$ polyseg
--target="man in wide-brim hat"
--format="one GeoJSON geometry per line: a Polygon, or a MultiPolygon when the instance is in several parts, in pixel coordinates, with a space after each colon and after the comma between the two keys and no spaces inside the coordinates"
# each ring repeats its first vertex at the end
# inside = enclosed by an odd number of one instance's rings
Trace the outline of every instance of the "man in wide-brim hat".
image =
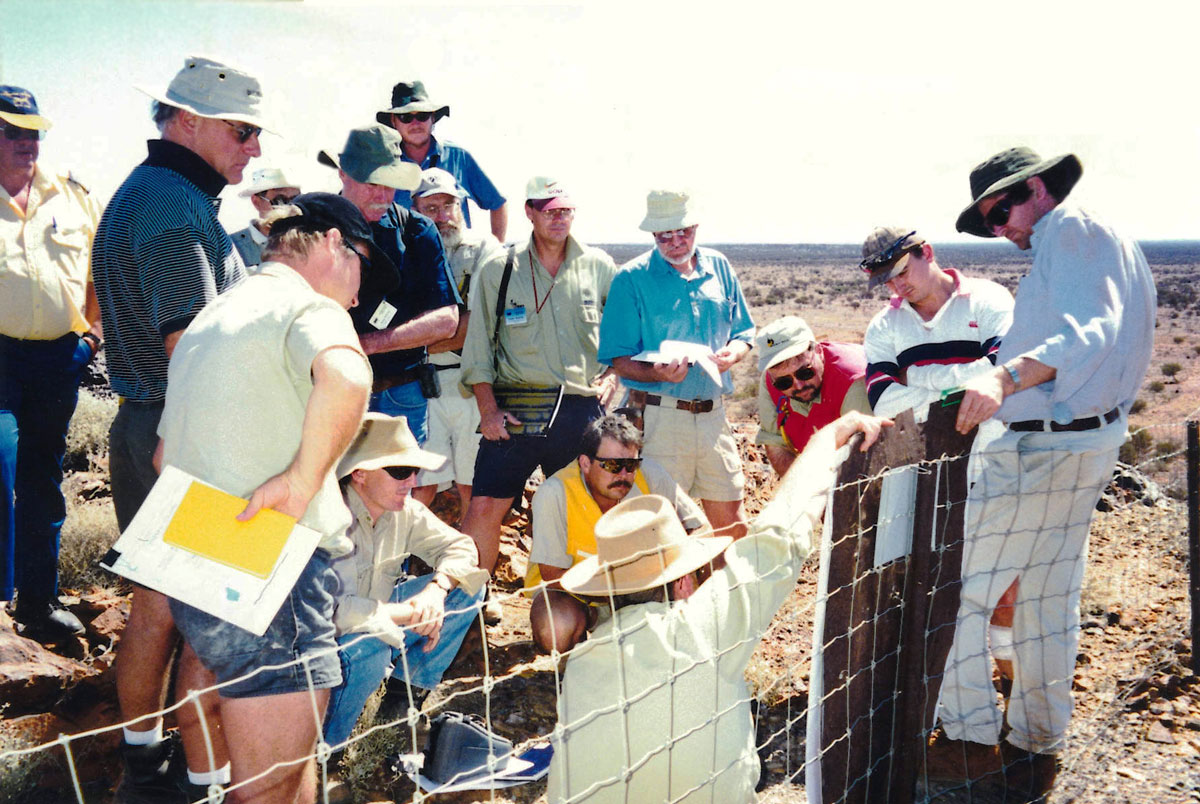
{"type": "Polygon", "coordinates": [[[964,433],[994,415],[1007,431],[981,453],[981,475],[972,492],[963,562],[962,594],[956,634],[941,692],[943,725],[949,738],[996,745],[1004,721],[992,690],[986,631],[988,618],[1005,589],[1019,577],[1013,620],[1015,679],[1006,720],[1011,729],[1001,746],[1009,789],[1039,802],[1054,783],[1056,753],[1063,747],[1072,709],[1071,691],[1078,640],[1078,610],[1091,511],[1110,475],[1126,431],[1127,417],[1148,366],[1153,342],[1156,294],[1151,273],[1138,245],[1066,200],[1082,171],[1074,154],[1044,160],[1028,147],[1009,148],[980,164],[970,173],[971,202],[958,217],[957,229],[984,237],[1002,236],[1034,254],[1032,266],[1017,290],[1012,324],[997,353],[997,367],[968,381],[956,425],[964,433]]]}
{"type": "Polygon", "coordinates": [[[559,726],[552,734],[554,749],[547,793],[548,801],[619,802],[681,800],[691,791],[703,789],[705,801],[751,802],[760,770],[744,671],[763,633],[792,589],[810,552],[839,459],[836,452],[856,431],[865,433],[864,449],[876,440],[887,421],[851,412],[814,435],[770,503],[751,525],[749,535],[733,543],[728,536],[689,537],[667,498],[648,494],[625,500],[601,516],[595,528],[596,554],[577,563],[561,577],[562,587],[571,593],[599,597],[613,606],[613,617],[603,622],[569,655],[558,701],[559,726]],[[726,563],[701,584],[695,572],[723,554],[726,563]]]}
{"type": "Polygon", "coordinates": [[[300,193],[299,185],[288,178],[282,169],[274,166],[255,170],[248,185],[240,190],[238,195],[250,201],[256,213],[256,218],[251,220],[248,226],[229,235],[247,267],[256,266],[261,262],[261,251],[267,240],[266,228],[261,220],[274,206],[291,203],[300,193]]]}
{"type": "MultiPolygon", "coordinates": [[[[461,208],[467,227],[471,224],[468,199],[489,212],[491,233],[501,242],[505,240],[508,217],[506,200],[467,149],[448,141],[440,141],[431,133],[437,121],[450,115],[450,106],[431,100],[423,82],[419,80],[406,80],[394,84],[389,108],[377,112],[376,119],[379,123],[394,128],[402,139],[404,159],[417,165],[419,169],[440,168],[450,173],[462,189],[461,208]]],[[[396,192],[395,201],[405,207],[411,207],[412,199],[409,191],[401,189],[396,192]]]]}

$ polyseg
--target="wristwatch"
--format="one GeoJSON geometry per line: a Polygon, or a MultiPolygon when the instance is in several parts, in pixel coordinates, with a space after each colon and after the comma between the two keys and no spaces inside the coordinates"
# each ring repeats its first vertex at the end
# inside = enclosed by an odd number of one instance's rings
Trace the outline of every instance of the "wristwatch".
{"type": "Polygon", "coordinates": [[[1006,363],[1001,365],[1010,377],[1014,385],[1014,390],[1020,390],[1021,383],[1021,379],[1015,367],[1010,364],[1006,363]]]}
{"type": "Polygon", "coordinates": [[[449,593],[454,587],[452,579],[448,576],[440,572],[434,574],[432,583],[443,590],[444,592],[449,593]]]}

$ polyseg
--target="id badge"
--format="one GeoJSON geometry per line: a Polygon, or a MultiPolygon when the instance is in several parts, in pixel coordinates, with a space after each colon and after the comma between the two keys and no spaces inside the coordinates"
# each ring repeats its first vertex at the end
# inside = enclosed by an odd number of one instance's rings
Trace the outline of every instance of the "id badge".
{"type": "Polygon", "coordinates": [[[507,326],[525,326],[528,322],[525,305],[505,309],[504,314],[505,322],[507,326]]]}
{"type": "Polygon", "coordinates": [[[382,300],[370,318],[369,323],[378,330],[382,330],[388,328],[398,309],[385,300],[382,300]]]}

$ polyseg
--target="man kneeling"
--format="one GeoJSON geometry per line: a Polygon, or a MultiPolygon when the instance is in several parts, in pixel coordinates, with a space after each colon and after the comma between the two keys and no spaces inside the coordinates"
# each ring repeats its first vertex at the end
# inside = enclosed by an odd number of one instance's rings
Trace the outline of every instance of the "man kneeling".
{"type": "Polygon", "coordinates": [[[530,618],[533,641],[538,650],[547,654],[555,649],[564,654],[580,642],[596,623],[604,601],[590,601],[563,591],[558,581],[565,571],[586,556],[596,554],[594,527],[599,517],[629,495],[657,494],[668,498],[686,531],[694,531],[709,524],[699,506],[681,489],[663,467],[653,461],[641,458],[642,436],[638,429],[620,414],[609,414],[588,424],[581,439],[580,457],[550,477],[539,487],[532,500],[532,543],[525,583],[526,593],[533,595],[530,618]]]}

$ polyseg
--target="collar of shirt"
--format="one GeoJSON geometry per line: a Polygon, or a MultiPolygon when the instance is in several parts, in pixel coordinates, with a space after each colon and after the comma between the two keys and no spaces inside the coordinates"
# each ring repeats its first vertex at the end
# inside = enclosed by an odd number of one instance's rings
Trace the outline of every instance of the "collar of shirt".
{"type": "Polygon", "coordinates": [[[954,280],[954,286],[951,293],[943,304],[929,321],[925,321],[906,299],[900,296],[893,296],[890,301],[891,307],[906,310],[928,328],[933,328],[943,313],[949,306],[951,301],[957,296],[969,297],[970,289],[962,282],[963,278],[957,269],[947,268],[943,270],[954,280]]]}
{"type": "MultiPolygon", "coordinates": [[[[560,267],[560,271],[567,266],[570,262],[583,255],[583,249],[578,242],[572,235],[568,234],[564,259],[560,267]]],[[[538,257],[534,244],[532,233],[528,242],[524,249],[528,256],[532,264],[539,268],[545,273],[549,275],[538,257]]]]}
{"type": "Polygon", "coordinates": [[[252,222],[247,228],[252,241],[260,247],[266,244],[268,237],[261,232],[252,222]]]}
{"type": "Polygon", "coordinates": [[[8,204],[19,218],[28,219],[46,197],[61,189],[55,180],[53,172],[43,169],[41,162],[35,164],[34,174],[30,184],[30,189],[26,199],[25,210],[21,211],[12,200],[12,196],[4,187],[0,186],[0,200],[8,204]]]}
{"type": "Polygon", "coordinates": [[[1039,243],[1045,238],[1048,231],[1052,226],[1052,221],[1060,219],[1066,214],[1068,206],[1065,202],[1061,202],[1044,215],[1034,224],[1030,240],[1031,250],[1035,255],[1039,247],[1039,243]]]}
{"type": "MultiPolygon", "coordinates": [[[[421,165],[422,170],[429,168],[433,157],[438,156],[438,167],[445,167],[441,163],[442,148],[437,139],[430,133],[430,145],[425,157],[421,165]]],[[[401,157],[402,161],[415,163],[415,161],[402,151],[401,157]]]]}
{"type": "Polygon", "coordinates": [[[258,275],[264,275],[276,278],[295,284],[299,287],[305,288],[311,291],[316,292],[305,278],[292,268],[284,263],[276,261],[270,261],[262,264],[259,269],[258,275]]]}
{"type": "Polygon", "coordinates": [[[686,282],[703,281],[716,274],[711,264],[711,260],[702,252],[702,248],[697,246],[694,253],[696,258],[695,275],[686,279],[674,266],[665,259],[656,247],[652,249],[650,260],[650,270],[663,274],[673,274],[686,282]]]}
{"type": "Polygon", "coordinates": [[[149,140],[147,144],[148,155],[143,164],[150,167],[160,167],[175,171],[193,183],[209,196],[216,198],[227,183],[224,177],[195,152],[179,144],[164,140],[149,140]]]}
{"type": "Polygon", "coordinates": [[[394,512],[384,511],[378,520],[373,519],[361,497],[351,484],[346,484],[344,497],[348,507],[353,516],[356,523],[367,532],[372,533],[394,512]]]}

